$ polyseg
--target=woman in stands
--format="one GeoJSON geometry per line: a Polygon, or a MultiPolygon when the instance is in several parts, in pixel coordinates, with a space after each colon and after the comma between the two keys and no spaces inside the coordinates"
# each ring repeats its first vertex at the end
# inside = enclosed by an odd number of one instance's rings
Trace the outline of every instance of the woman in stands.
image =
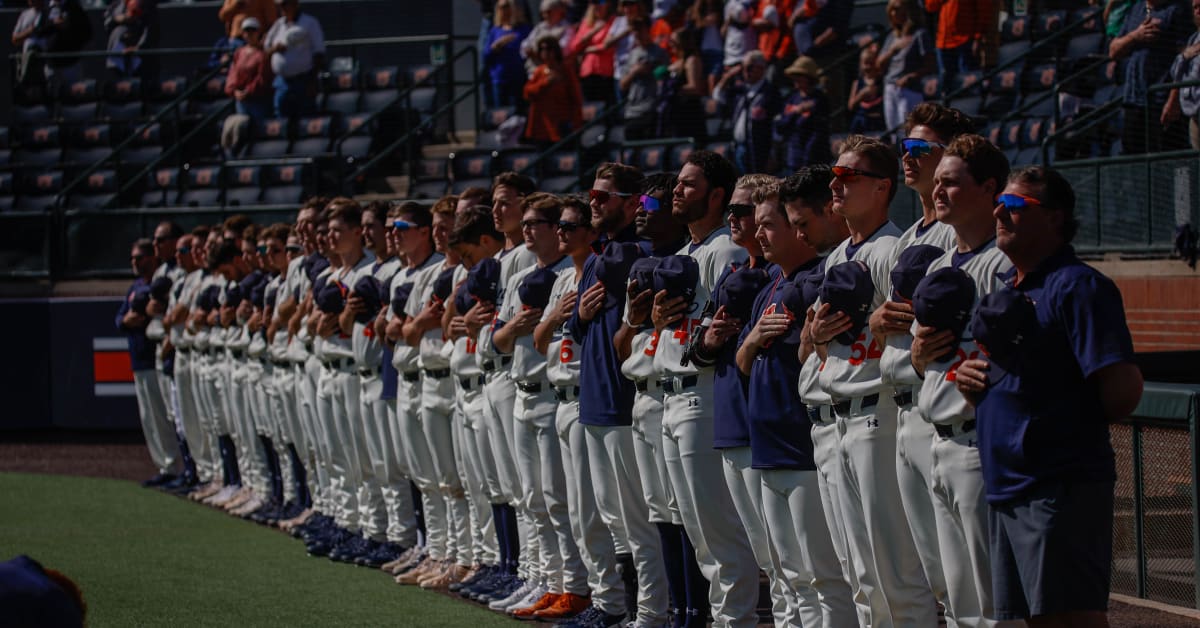
{"type": "Polygon", "coordinates": [[[495,6],[495,22],[488,35],[483,52],[484,63],[490,77],[492,93],[492,106],[500,107],[517,105],[526,77],[523,61],[520,55],[521,44],[530,31],[521,12],[514,4],[514,0],[499,0],[495,6]]]}
{"type": "Polygon", "coordinates": [[[572,67],[563,61],[563,52],[557,38],[552,35],[545,35],[536,42],[536,50],[541,63],[534,71],[524,88],[524,96],[529,104],[528,118],[525,134],[530,143],[545,147],[561,139],[582,124],[582,96],[579,82],[572,67]]]}
{"type": "Polygon", "coordinates": [[[707,134],[702,102],[702,97],[709,93],[703,58],[699,46],[697,31],[690,29],[682,29],[674,31],[669,39],[670,53],[677,60],[669,66],[669,73],[662,84],[659,109],[660,137],[692,137],[698,145],[703,143],[707,134]]]}
{"type": "Polygon", "coordinates": [[[893,30],[887,35],[876,61],[876,66],[883,75],[884,116],[887,129],[894,129],[904,122],[910,110],[924,100],[920,87],[920,78],[937,70],[932,38],[923,25],[923,15],[915,0],[888,0],[886,11],[893,30]]]}
{"type": "Polygon", "coordinates": [[[610,102],[615,98],[614,75],[615,50],[605,45],[609,29],[613,20],[613,14],[609,0],[592,0],[571,42],[568,55],[579,63],[579,73],[581,89],[585,100],[610,102]]]}

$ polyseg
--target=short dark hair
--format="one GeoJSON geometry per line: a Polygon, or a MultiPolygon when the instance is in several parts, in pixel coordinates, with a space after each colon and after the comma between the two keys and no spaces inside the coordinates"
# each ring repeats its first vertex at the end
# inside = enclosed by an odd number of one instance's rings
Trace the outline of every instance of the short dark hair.
{"type": "Polygon", "coordinates": [[[222,240],[212,252],[209,258],[208,270],[212,271],[216,271],[220,266],[231,263],[241,254],[241,250],[234,242],[226,240],[222,240]]]}
{"type": "Polygon", "coordinates": [[[208,240],[210,232],[209,226],[204,225],[200,225],[192,229],[191,235],[201,241],[201,245],[208,240]]]}
{"type": "Polygon", "coordinates": [[[811,209],[814,214],[822,214],[827,203],[832,199],[832,192],[829,186],[833,178],[832,170],[830,166],[823,164],[816,164],[801,168],[796,173],[785,178],[781,184],[779,196],[781,205],[794,201],[799,200],[811,209]]]}
{"type": "Polygon", "coordinates": [[[465,189],[459,194],[458,200],[460,201],[466,199],[477,199],[481,203],[491,203],[491,189],[489,188],[476,187],[472,186],[465,189]]]}
{"type": "Polygon", "coordinates": [[[395,216],[407,216],[407,221],[422,227],[430,226],[432,223],[432,214],[429,207],[413,201],[404,201],[396,206],[395,216]]]}
{"type": "Polygon", "coordinates": [[[331,200],[327,206],[327,220],[339,219],[348,226],[355,227],[361,226],[362,208],[357,202],[350,198],[346,197],[338,197],[331,200]]]}
{"type": "Polygon", "coordinates": [[[1010,168],[1008,159],[998,148],[983,137],[976,134],[962,134],[951,140],[943,155],[959,157],[966,163],[968,170],[977,183],[982,184],[988,179],[995,179],[997,194],[1002,189],[1008,179],[1010,168]]]}
{"type": "Polygon", "coordinates": [[[246,227],[241,233],[241,238],[248,241],[257,242],[261,231],[260,225],[252,224],[246,227]]]}
{"type": "Polygon", "coordinates": [[[911,110],[905,120],[904,129],[906,135],[910,133],[915,126],[925,126],[931,129],[947,143],[959,135],[974,133],[977,127],[970,117],[961,111],[931,102],[925,102],[918,105],[911,110]]]}
{"type": "Polygon", "coordinates": [[[640,190],[644,176],[638,168],[629,165],[613,162],[604,162],[597,168],[595,179],[611,180],[618,192],[625,194],[634,194],[640,190]]]}
{"type": "Polygon", "coordinates": [[[263,230],[262,237],[264,239],[277,239],[285,243],[291,230],[291,226],[285,223],[275,223],[263,230]]]}
{"type": "Polygon", "coordinates": [[[730,161],[716,152],[705,150],[697,150],[690,153],[684,163],[690,164],[700,168],[710,188],[717,187],[722,188],[724,193],[722,203],[723,207],[728,205],[732,196],[737,179],[736,169],[730,161]]]}
{"type": "Polygon", "coordinates": [[[1061,235],[1065,244],[1072,242],[1078,231],[1079,223],[1075,213],[1076,196],[1069,181],[1057,170],[1043,166],[1034,165],[1019,168],[1010,172],[1007,182],[1039,187],[1039,193],[1034,196],[1047,208],[1061,211],[1065,214],[1061,235]]]}
{"type": "Polygon", "coordinates": [[[661,201],[665,206],[669,207],[673,201],[673,191],[677,183],[677,177],[676,173],[660,172],[651,174],[644,178],[641,193],[647,195],[652,195],[661,191],[663,194],[661,201]]]}
{"type": "Polygon", "coordinates": [[[223,231],[231,231],[239,235],[243,233],[247,227],[254,223],[250,217],[244,214],[236,214],[224,220],[223,227],[223,231]]]}
{"type": "Polygon", "coordinates": [[[148,238],[139,238],[134,241],[132,247],[133,249],[137,250],[139,255],[150,256],[154,256],[154,248],[152,240],[148,238]]]}
{"type": "Polygon", "coordinates": [[[362,208],[362,212],[364,215],[369,213],[374,216],[377,221],[382,222],[386,222],[387,216],[391,205],[388,202],[380,200],[376,200],[368,203],[362,208]]]}
{"type": "Polygon", "coordinates": [[[533,180],[528,176],[512,171],[499,174],[495,177],[493,183],[493,188],[503,185],[511,187],[517,191],[519,195],[526,196],[536,191],[536,186],[533,180]]]}
{"type": "Polygon", "coordinates": [[[172,239],[177,239],[184,235],[184,230],[178,224],[173,221],[162,221],[156,226],[156,231],[158,227],[166,227],[168,231],[167,238],[172,239]]]}
{"type": "Polygon", "coordinates": [[[840,154],[853,153],[862,157],[868,161],[871,171],[880,175],[890,183],[888,199],[889,205],[896,195],[899,173],[899,160],[893,147],[878,139],[862,135],[851,135],[845,141],[840,154]]]}
{"type": "Polygon", "coordinates": [[[449,244],[453,245],[460,244],[468,244],[479,245],[483,236],[489,236],[498,241],[504,237],[496,230],[491,208],[484,205],[476,205],[457,216],[454,228],[450,236],[449,244]]]}
{"type": "Polygon", "coordinates": [[[533,201],[524,204],[523,211],[532,211],[538,214],[542,219],[555,223],[559,222],[563,205],[563,200],[553,194],[541,193],[529,196],[533,201]]]}

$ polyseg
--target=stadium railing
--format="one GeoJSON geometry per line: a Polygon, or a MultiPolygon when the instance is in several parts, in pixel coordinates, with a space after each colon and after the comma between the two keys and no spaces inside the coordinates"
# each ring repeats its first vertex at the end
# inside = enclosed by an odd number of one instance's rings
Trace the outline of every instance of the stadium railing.
{"type": "Polygon", "coordinates": [[[1111,426],[1112,443],[1115,454],[1117,477],[1114,495],[1113,564],[1111,587],[1113,592],[1189,608],[1200,608],[1200,478],[1198,468],[1200,449],[1200,386],[1147,382],[1141,402],[1132,416],[1111,426]]]}

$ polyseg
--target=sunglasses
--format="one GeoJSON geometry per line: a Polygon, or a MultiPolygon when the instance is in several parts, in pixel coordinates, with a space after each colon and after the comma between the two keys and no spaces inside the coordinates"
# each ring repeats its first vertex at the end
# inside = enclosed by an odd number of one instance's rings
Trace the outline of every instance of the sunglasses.
{"type": "Polygon", "coordinates": [[[1020,194],[1007,193],[1009,194],[1002,194],[997,197],[997,204],[1004,206],[1007,211],[1012,212],[1019,212],[1031,206],[1041,206],[1042,202],[1035,198],[1020,194]]]}
{"type": "Polygon", "coordinates": [[[754,205],[750,204],[730,204],[728,208],[731,216],[735,218],[743,218],[752,214],[754,210],[754,205]]]}
{"type": "Polygon", "coordinates": [[[299,245],[287,245],[284,249],[288,252],[300,252],[304,249],[299,245]]]}
{"type": "Polygon", "coordinates": [[[659,211],[662,205],[660,200],[648,195],[640,195],[640,201],[642,206],[645,211],[651,213],[659,211]]]}
{"type": "Polygon", "coordinates": [[[392,224],[392,228],[399,231],[408,231],[406,230],[417,228],[419,225],[402,220],[395,220],[392,224]]]}
{"type": "Polygon", "coordinates": [[[837,180],[849,181],[861,176],[878,179],[886,179],[886,176],[877,173],[846,166],[833,166],[831,169],[834,176],[837,180]]]}
{"type": "Polygon", "coordinates": [[[927,155],[931,154],[934,148],[939,148],[944,149],[946,146],[940,143],[917,138],[903,138],[901,144],[904,154],[910,156],[916,160],[927,155]]]}
{"type": "Polygon", "coordinates": [[[131,261],[137,262],[140,261],[148,256],[144,254],[137,254],[131,256],[131,261]]]}
{"type": "Polygon", "coordinates": [[[565,233],[569,233],[574,231],[583,227],[584,225],[580,223],[560,220],[557,224],[557,228],[565,233]]]}
{"type": "Polygon", "coordinates": [[[602,190],[592,189],[589,192],[589,196],[591,200],[594,200],[601,204],[605,204],[614,196],[621,198],[631,197],[633,193],[611,192],[602,190]]]}
{"type": "Polygon", "coordinates": [[[178,247],[177,249],[177,253],[185,255],[190,254],[192,249],[189,247],[178,247]]]}
{"type": "Polygon", "coordinates": [[[264,245],[256,247],[257,253],[262,254],[267,254],[268,252],[268,247],[264,245]]]}
{"type": "Polygon", "coordinates": [[[522,220],[520,224],[522,228],[527,228],[531,229],[539,225],[552,225],[559,224],[554,221],[543,219],[529,219],[527,220],[522,220]]]}
{"type": "Polygon", "coordinates": [[[162,237],[156,236],[152,240],[153,243],[158,243],[162,242],[173,241],[178,238],[167,236],[162,237]]]}

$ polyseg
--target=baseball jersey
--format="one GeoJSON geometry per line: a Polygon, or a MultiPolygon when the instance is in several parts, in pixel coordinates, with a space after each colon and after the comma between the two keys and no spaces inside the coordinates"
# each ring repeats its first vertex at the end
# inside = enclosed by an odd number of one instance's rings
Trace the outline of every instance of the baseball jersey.
{"type": "MultiPolygon", "coordinates": [[[[195,297],[198,293],[200,285],[204,278],[205,274],[203,270],[197,269],[185,275],[182,281],[172,286],[167,306],[169,311],[174,310],[176,306],[183,305],[190,310],[194,303],[195,297]]],[[[191,348],[192,333],[187,332],[185,322],[181,322],[172,326],[168,331],[168,337],[175,348],[187,349],[191,348]]]]}
{"type": "MultiPolygon", "coordinates": [[[[555,330],[552,341],[548,346],[546,356],[546,375],[552,385],[559,387],[574,386],[579,384],[580,380],[581,361],[579,348],[572,335],[568,324],[564,323],[560,328],[555,330]]],[[[572,265],[561,271],[553,287],[548,305],[543,314],[543,320],[546,320],[562,298],[578,288],[579,276],[572,265]]]]}
{"type": "MultiPolygon", "coordinates": [[[[531,333],[516,338],[511,354],[513,360],[510,370],[513,379],[519,382],[534,383],[546,380],[546,357],[535,349],[534,337],[531,333]]],[[[494,329],[498,330],[515,317],[525,306],[521,301],[518,288],[525,277],[538,268],[534,266],[521,270],[511,278],[505,290],[506,296],[504,303],[498,311],[494,329]]],[[[563,257],[549,266],[549,269],[557,275],[567,272],[574,274],[573,260],[569,257],[563,257]]]]}
{"type": "Polygon", "coordinates": [[[778,266],[771,266],[771,281],[759,294],[755,302],[752,315],[738,340],[739,347],[755,324],[766,314],[786,313],[793,317],[795,324],[789,332],[774,338],[757,352],[753,362],[747,384],[746,403],[752,468],[771,469],[815,470],[810,424],[806,411],[794,383],[800,380],[801,364],[798,355],[805,316],[804,312],[789,312],[780,301],[783,282],[793,282],[811,272],[818,272],[819,259],[815,258],[786,276],[778,266]]]}
{"type": "MultiPolygon", "coordinates": [[[[476,357],[482,367],[484,362],[496,360],[499,356],[491,341],[495,328],[494,323],[504,305],[505,299],[516,292],[509,293],[511,279],[518,274],[529,272],[537,263],[536,256],[524,244],[496,253],[494,257],[500,261],[500,274],[497,287],[499,291],[495,303],[495,316],[491,324],[482,326],[479,331],[476,357]]],[[[489,380],[500,375],[505,369],[497,363],[496,368],[486,374],[489,380]]],[[[517,284],[511,284],[514,289],[517,284]]]]}
{"type": "MultiPolygon", "coordinates": [[[[452,350],[449,356],[449,365],[456,377],[463,378],[482,374],[482,369],[477,358],[477,338],[466,335],[453,340],[452,350]]],[[[454,291],[448,301],[453,299],[458,291],[467,289],[464,283],[470,270],[465,265],[461,265],[455,270],[454,281],[454,291]]],[[[465,312],[458,312],[460,316],[465,312]]]]}
{"type": "MultiPolygon", "coordinates": [[[[352,267],[344,266],[330,272],[328,276],[328,281],[338,281],[351,289],[360,278],[371,274],[375,259],[369,251],[363,251],[363,257],[352,267]]],[[[327,338],[323,338],[320,343],[322,360],[330,360],[349,358],[354,358],[353,334],[349,336],[344,335],[339,330],[327,338]]]]}
{"type": "MultiPolygon", "coordinates": [[[[384,361],[385,343],[375,335],[374,321],[379,312],[370,312],[371,316],[365,323],[356,319],[353,324],[352,337],[352,345],[355,363],[359,368],[378,368],[382,366],[384,361]]],[[[398,258],[394,257],[384,261],[376,260],[370,267],[369,273],[377,279],[382,286],[388,286],[402,264],[398,258]]],[[[348,287],[353,291],[354,285],[349,283],[348,287]]]]}
{"type": "Polygon", "coordinates": [[[1022,344],[1033,349],[1023,359],[1023,370],[992,380],[976,409],[979,446],[987,499],[994,505],[1021,497],[1046,481],[1113,481],[1116,476],[1109,429],[1097,389],[1086,380],[1106,366],[1134,361],[1133,347],[1119,290],[1111,280],[1081,261],[1067,244],[1017,283],[1015,268],[1002,275],[1003,282],[1024,294],[1033,303],[1038,325],[1036,340],[1022,344]]]}
{"type": "MultiPolygon", "coordinates": [[[[452,268],[442,254],[438,253],[428,263],[426,267],[412,276],[413,288],[405,305],[405,314],[410,317],[416,317],[433,299],[433,285],[438,276],[448,268],[452,268]]],[[[447,343],[442,328],[438,326],[424,332],[415,348],[416,352],[416,367],[426,369],[444,369],[449,367],[449,361],[443,351],[447,343]]],[[[408,368],[409,364],[398,364],[394,354],[393,363],[399,371],[404,372],[403,366],[408,368]]],[[[397,343],[397,355],[401,346],[397,343]]],[[[394,287],[398,287],[394,278],[393,283],[394,287]]],[[[462,267],[458,266],[455,271],[462,267]]]]}
{"type": "MultiPolygon", "coordinates": [[[[912,335],[905,333],[893,333],[886,337],[880,362],[880,366],[883,382],[890,386],[919,386],[922,381],[911,364],[911,351],[912,335]]],[[[935,246],[944,251],[954,250],[956,246],[956,236],[952,227],[938,221],[924,226],[918,221],[904,232],[896,242],[891,263],[894,268],[901,253],[909,247],[921,244],[935,246]]],[[[892,288],[889,274],[885,291],[887,298],[891,298],[892,288]]]]}
{"type": "MultiPolygon", "coordinates": [[[[956,387],[956,371],[965,360],[979,358],[982,353],[967,329],[958,345],[954,358],[948,362],[933,361],[926,368],[925,376],[917,396],[917,403],[925,420],[938,424],[948,424],[974,419],[974,410],[956,387]]],[[[971,277],[975,284],[976,294],[972,312],[983,297],[1001,287],[1000,275],[1012,267],[1011,261],[996,247],[994,238],[977,250],[963,254],[953,251],[934,261],[929,267],[927,274],[939,269],[949,267],[958,268],[971,277]]]]}
{"type": "MultiPolygon", "coordinates": [[[[846,399],[865,396],[881,392],[884,388],[880,366],[882,347],[865,324],[855,341],[848,346],[834,339],[827,347],[827,357],[820,371],[820,386],[835,399],[846,399]]],[[[848,238],[832,251],[825,262],[826,272],[838,264],[852,260],[866,264],[874,285],[874,293],[869,311],[877,309],[889,295],[886,290],[893,265],[893,253],[897,239],[902,232],[889,220],[857,246],[848,238]]]]}
{"type": "Polygon", "coordinates": [[[699,279],[695,288],[695,297],[685,312],[683,320],[661,332],[655,355],[655,367],[661,377],[698,375],[701,369],[691,360],[685,367],[681,362],[692,331],[702,323],[701,315],[715,291],[718,279],[727,268],[747,262],[748,253],[745,249],[733,243],[727,226],[723,226],[708,234],[700,243],[688,243],[676,254],[690,256],[695,259],[699,268],[699,279]]]}

